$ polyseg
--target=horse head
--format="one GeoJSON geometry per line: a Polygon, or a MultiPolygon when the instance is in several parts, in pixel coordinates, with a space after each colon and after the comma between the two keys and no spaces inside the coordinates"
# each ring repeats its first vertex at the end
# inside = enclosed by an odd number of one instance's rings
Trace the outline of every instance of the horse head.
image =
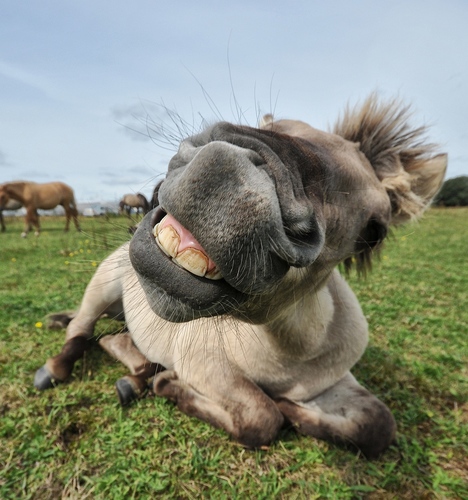
{"type": "Polygon", "coordinates": [[[182,142],[177,153],[170,161],[166,178],[158,190],[159,206],[145,217],[131,242],[130,257],[153,310],[167,320],[184,322],[199,317],[228,313],[255,322],[263,322],[275,305],[288,303],[291,297],[303,290],[311,291],[320,287],[339,263],[365,271],[370,265],[372,255],[380,248],[390,226],[420,216],[440,186],[446,167],[446,155],[434,155],[432,145],[421,145],[422,128],[411,129],[408,124],[408,110],[397,103],[382,104],[372,95],[361,108],[347,111],[332,133],[320,131],[300,121],[288,120],[275,121],[268,114],[259,129],[221,122],[182,142]]]}

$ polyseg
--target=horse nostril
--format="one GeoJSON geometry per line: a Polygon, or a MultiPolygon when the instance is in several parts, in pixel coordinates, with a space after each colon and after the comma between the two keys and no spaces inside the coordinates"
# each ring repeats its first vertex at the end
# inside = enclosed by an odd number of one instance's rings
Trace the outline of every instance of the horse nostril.
{"type": "Polygon", "coordinates": [[[274,245],[277,254],[287,262],[290,266],[299,267],[304,267],[309,265],[317,259],[323,247],[325,238],[324,236],[325,232],[322,226],[314,216],[306,220],[284,226],[284,234],[283,238],[277,238],[274,245]]]}

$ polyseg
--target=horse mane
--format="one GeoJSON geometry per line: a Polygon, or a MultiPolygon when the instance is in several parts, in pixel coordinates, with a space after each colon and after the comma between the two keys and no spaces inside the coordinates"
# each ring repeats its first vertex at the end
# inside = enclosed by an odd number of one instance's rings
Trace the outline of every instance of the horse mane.
{"type": "Polygon", "coordinates": [[[34,181],[16,180],[14,181],[12,181],[4,183],[3,186],[8,185],[19,185],[32,184],[36,184],[38,183],[34,181]]]}
{"type": "Polygon", "coordinates": [[[411,107],[403,104],[398,98],[385,103],[380,100],[377,94],[373,92],[360,107],[351,108],[347,107],[343,115],[334,126],[333,132],[350,141],[358,143],[361,151],[368,159],[389,195],[394,213],[394,224],[418,218],[424,211],[443,177],[443,171],[437,167],[437,156],[440,160],[447,155],[436,155],[437,144],[428,142],[425,136],[428,126],[412,127],[409,121],[412,115],[411,107]],[[419,182],[420,177],[426,177],[424,183],[419,182]]]}
{"type": "MultiPolygon", "coordinates": [[[[428,203],[424,194],[415,189],[422,167],[430,168],[428,165],[433,158],[437,145],[426,141],[427,126],[413,127],[408,123],[413,114],[411,106],[405,105],[397,98],[384,103],[374,91],[363,103],[352,108],[348,105],[343,114],[333,127],[333,132],[345,139],[359,144],[359,149],[366,157],[374,169],[378,178],[386,189],[392,204],[394,223],[417,218],[422,214],[428,203]]],[[[370,248],[359,254],[352,256],[344,261],[345,270],[348,271],[355,266],[360,275],[371,269],[372,256],[379,253],[380,244],[374,248],[370,248]]]]}
{"type": "Polygon", "coordinates": [[[406,172],[416,170],[433,155],[436,145],[426,141],[427,126],[422,126],[414,128],[410,126],[409,120],[413,114],[410,105],[404,105],[400,99],[393,99],[387,102],[383,102],[375,91],[359,106],[352,108],[348,105],[343,114],[338,120],[333,129],[334,133],[350,141],[359,143],[361,150],[374,168],[380,180],[388,176],[396,175],[400,163],[406,172]]]}

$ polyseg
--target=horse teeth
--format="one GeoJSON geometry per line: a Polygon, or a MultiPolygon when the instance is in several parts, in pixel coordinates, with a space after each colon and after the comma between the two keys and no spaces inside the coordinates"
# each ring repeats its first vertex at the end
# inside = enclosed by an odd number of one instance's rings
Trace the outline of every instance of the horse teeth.
{"type": "Polygon", "coordinates": [[[180,238],[178,234],[172,226],[167,226],[162,229],[159,229],[159,224],[157,224],[153,231],[154,236],[155,234],[156,241],[165,254],[173,258],[177,256],[179,244],[180,244],[180,238]]]}
{"type": "Polygon", "coordinates": [[[152,235],[153,234],[155,238],[157,237],[159,232],[159,228],[160,224],[159,223],[155,225],[152,231],[152,235]]]}
{"type": "Polygon", "coordinates": [[[222,275],[216,266],[208,272],[208,266],[213,264],[205,253],[198,249],[189,247],[179,252],[179,248],[181,240],[180,236],[171,224],[162,228],[160,226],[161,223],[157,223],[154,227],[152,232],[159,247],[166,255],[172,258],[175,263],[195,275],[212,280],[218,280],[222,279],[222,275]]]}
{"type": "Polygon", "coordinates": [[[205,274],[205,278],[207,278],[213,280],[219,280],[223,277],[221,273],[218,269],[217,266],[210,271],[205,274]]]}
{"type": "Polygon", "coordinates": [[[187,248],[178,254],[173,260],[182,267],[192,273],[198,276],[203,277],[205,276],[208,266],[208,259],[204,253],[196,249],[192,248],[187,248]]]}

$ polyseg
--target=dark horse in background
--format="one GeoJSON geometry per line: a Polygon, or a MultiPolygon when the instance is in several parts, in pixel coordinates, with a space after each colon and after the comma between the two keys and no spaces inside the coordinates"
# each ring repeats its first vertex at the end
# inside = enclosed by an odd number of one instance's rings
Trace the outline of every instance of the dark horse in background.
{"type": "Polygon", "coordinates": [[[22,205],[19,201],[7,198],[6,196],[2,201],[0,205],[0,222],[1,232],[5,232],[6,228],[4,221],[3,212],[5,210],[17,210],[22,207],[22,205]]]}
{"type": "Polygon", "coordinates": [[[149,211],[150,207],[149,203],[145,196],[139,192],[135,194],[125,194],[119,203],[119,208],[121,212],[126,212],[129,217],[132,208],[136,208],[138,215],[141,208],[144,215],[149,211]]]}
{"type": "Polygon", "coordinates": [[[66,222],[65,231],[68,231],[70,220],[72,217],[77,230],[81,231],[77,216],[78,214],[73,189],[65,183],[59,182],[55,182],[39,184],[31,181],[15,181],[0,185],[0,207],[9,199],[15,200],[22,204],[26,209],[26,223],[25,228],[21,236],[25,238],[34,225],[36,229],[35,233],[37,237],[40,232],[40,227],[38,209],[53,209],[60,204],[64,208],[66,216],[66,222]]]}

